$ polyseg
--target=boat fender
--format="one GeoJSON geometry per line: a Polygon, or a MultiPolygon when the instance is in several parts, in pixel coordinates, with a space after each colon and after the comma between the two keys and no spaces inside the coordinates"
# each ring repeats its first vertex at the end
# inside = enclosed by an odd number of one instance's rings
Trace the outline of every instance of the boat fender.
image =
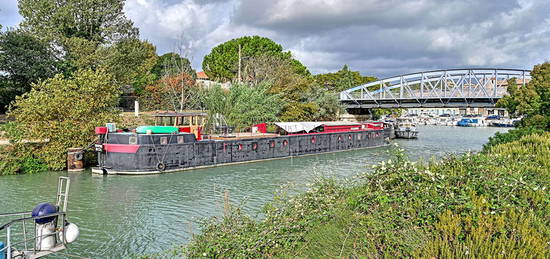
{"type": "Polygon", "coordinates": [[[59,233],[59,238],[62,242],[67,243],[71,243],[75,241],[79,236],[79,229],[77,225],[72,223],[66,222],[64,226],[64,231],[60,232],[59,233]]]}
{"type": "Polygon", "coordinates": [[[160,162],[159,162],[156,167],[157,169],[157,170],[161,171],[161,172],[165,170],[166,167],[164,163],[160,162]]]}

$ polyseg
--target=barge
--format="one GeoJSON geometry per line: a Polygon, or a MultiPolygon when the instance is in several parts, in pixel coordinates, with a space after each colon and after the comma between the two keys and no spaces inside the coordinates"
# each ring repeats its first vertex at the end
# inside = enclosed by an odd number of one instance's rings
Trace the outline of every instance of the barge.
{"type": "MultiPolygon", "coordinates": [[[[125,132],[120,130],[116,130],[113,126],[96,128],[96,132],[99,136],[99,140],[95,147],[98,154],[98,166],[91,169],[93,174],[113,174],[132,175],[155,174],[180,171],[184,170],[265,160],[278,159],[322,153],[383,146],[388,144],[392,128],[384,126],[383,122],[371,123],[325,122],[281,122],[276,124],[278,128],[278,133],[266,133],[265,124],[254,127],[256,132],[233,134],[226,132],[220,135],[203,136],[201,132],[202,128],[196,125],[180,126],[148,126],[125,132]]],[[[184,118],[176,118],[173,122],[183,122],[184,118]]],[[[175,114],[174,116],[186,116],[186,114],[175,114]]]]}

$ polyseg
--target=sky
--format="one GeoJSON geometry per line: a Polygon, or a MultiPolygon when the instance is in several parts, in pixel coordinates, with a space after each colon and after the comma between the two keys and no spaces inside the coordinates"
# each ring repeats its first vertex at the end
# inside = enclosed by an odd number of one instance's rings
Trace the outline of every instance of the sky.
{"type": "MultiPolygon", "coordinates": [[[[215,46],[228,40],[247,35],[258,35],[270,38],[288,50],[314,73],[336,72],[345,64],[365,75],[384,77],[435,69],[475,67],[486,67],[531,69],[534,65],[550,60],[550,0],[306,0],[127,0],[124,10],[126,14],[140,30],[140,37],[156,45],[158,54],[173,51],[183,53],[190,58],[195,69],[200,70],[203,57],[215,46]]],[[[16,0],[0,0],[0,23],[5,27],[15,27],[22,19],[18,13],[16,0]]]]}

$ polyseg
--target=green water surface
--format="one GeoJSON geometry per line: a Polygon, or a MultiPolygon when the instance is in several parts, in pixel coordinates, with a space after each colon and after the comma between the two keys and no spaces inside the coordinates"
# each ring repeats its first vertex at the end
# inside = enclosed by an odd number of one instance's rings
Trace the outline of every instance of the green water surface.
{"type": "MultiPolygon", "coordinates": [[[[79,226],[81,231],[80,237],[67,252],[75,255],[96,258],[124,258],[163,251],[186,243],[199,229],[200,220],[206,218],[223,214],[223,193],[227,189],[232,203],[241,206],[250,214],[260,216],[261,209],[283,185],[291,191],[298,192],[304,190],[309,183],[322,176],[335,177],[349,177],[370,170],[372,164],[389,159],[388,147],[368,149],[261,162],[149,176],[92,176],[89,171],[74,173],[54,172],[32,175],[0,176],[0,213],[19,211],[30,211],[39,202],[54,202],[58,175],[69,176],[71,180],[69,207],[69,220],[79,226]]],[[[506,130],[497,128],[470,128],[426,126],[419,128],[420,134],[418,140],[395,140],[413,160],[437,158],[446,154],[480,150],[483,144],[496,132],[506,130]]]]}

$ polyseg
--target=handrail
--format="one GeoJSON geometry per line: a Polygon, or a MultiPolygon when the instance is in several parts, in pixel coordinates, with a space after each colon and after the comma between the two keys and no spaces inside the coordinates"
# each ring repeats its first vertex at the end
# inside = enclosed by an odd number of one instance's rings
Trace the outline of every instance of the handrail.
{"type": "Polygon", "coordinates": [[[7,216],[14,216],[27,214],[31,214],[33,212],[29,211],[27,212],[21,212],[5,213],[0,213],[0,217],[7,216]]]}
{"type": "Polygon", "coordinates": [[[20,244],[23,244],[29,241],[32,241],[37,239],[38,238],[42,237],[53,236],[63,232],[63,229],[58,229],[51,233],[46,234],[42,235],[34,236],[30,238],[24,239],[18,242],[14,243],[13,243],[9,246],[5,246],[4,248],[0,249],[0,252],[2,252],[6,250],[10,247],[14,247],[20,244]]]}
{"type": "Polygon", "coordinates": [[[50,217],[59,216],[64,216],[67,214],[64,212],[55,212],[57,213],[53,213],[41,216],[29,217],[21,218],[13,220],[5,224],[0,226],[0,231],[18,222],[25,221],[25,220],[46,218],[50,217]]]}

